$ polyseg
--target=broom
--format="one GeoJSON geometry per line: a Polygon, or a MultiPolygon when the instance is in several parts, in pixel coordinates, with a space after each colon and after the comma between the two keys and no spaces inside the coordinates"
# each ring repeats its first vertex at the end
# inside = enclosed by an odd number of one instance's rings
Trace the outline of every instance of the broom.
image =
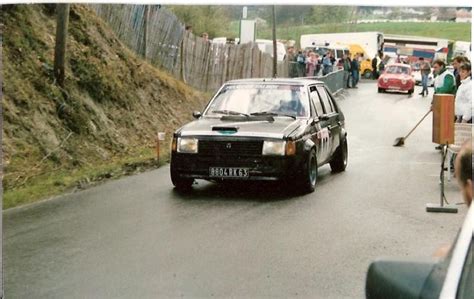
{"type": "Polygon", "coordinates": [[[393,146],[398,147],[403,146],[405,143],[405,141],[410,135],[421,123],[430,113],[431,112],[431,108],[422,118],[412,129],[405,137],[399,137],[395,139],[395,142],[393,146]]]}

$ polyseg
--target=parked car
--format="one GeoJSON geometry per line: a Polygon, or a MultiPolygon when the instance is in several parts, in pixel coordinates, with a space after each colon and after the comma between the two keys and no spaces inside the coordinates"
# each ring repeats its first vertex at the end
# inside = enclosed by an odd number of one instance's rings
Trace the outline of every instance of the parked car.
{"type": "Polygon", "coordinates": [[[372,262],[369,268],[366,279],[366,298],[382,298],[386,299],[399,298],[437,298],[444,299],[457,298],[461,299],[474,298],[474,249],[473,245],[474,223],[474,206],[470,206],[463,225],[451,249],[446,258],[438,262],[419,260],[408,261],[406,260],[392,260],[382,259],[372,262]]]}
{"type": "Polygon", "coordinates": [[[224,84],[210,101],[202,113],[198,112],[192,113],[196,119],[177,130],[173,136],[170,171],[172,184],[179,189],[188,189],[196,179],[215,181],[236,180],[286,181],[306,192],[313,192],[317,181],[318,168],[328,162],[334,172],[345,171],[348,159],[348,147],[344,116],[339,106],[323,82],[306,79],[247,79],[230,81],[224,84]]]}
{"type": "Polygon", "coordinates": [[[406,91],[410,94],[414,93],[415,80],[412,74],[412,69],[410,65],[398,63],[387,64],[383,73],[379,76],[378,83],[378,92],[393,91],[406,91]]]}
{"type": "MultiPolygon", "coordinates": [[[[412,65],[412,73],[415,80],[415,84],[417,85],[421,85],[421,83],[422,77],[418,62],[417,64],[412,65]]],[[[433,68],[431,68],[431,72],[428,76],[428,86],[434,86],[434,81],[433,68]]]]}

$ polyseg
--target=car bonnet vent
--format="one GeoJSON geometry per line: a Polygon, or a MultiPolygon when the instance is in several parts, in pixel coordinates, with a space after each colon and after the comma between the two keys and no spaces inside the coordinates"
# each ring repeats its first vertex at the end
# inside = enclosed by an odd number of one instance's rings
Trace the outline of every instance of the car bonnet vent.
{"type": "Polygon", "coordinates": [[[214,131],[218,131],[233,132],[237,132],[239,128],[238,127],[222,126],[216,126],[212,127],[213,132],[214,131]]]}

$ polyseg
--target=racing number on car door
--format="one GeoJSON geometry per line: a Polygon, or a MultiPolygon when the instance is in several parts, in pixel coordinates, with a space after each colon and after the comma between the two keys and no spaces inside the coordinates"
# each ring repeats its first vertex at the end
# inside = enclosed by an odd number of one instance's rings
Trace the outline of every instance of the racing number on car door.
{"type": "Polygon", "coordinates": [[[339,145],[340,141],[341,128],[340,126],[338,114],[330,96],[324,86],[320,85],[317,88],[319,95],[324,107],[325,114],[328,118],[328,124],[327,128],[328,128],[331,140],[331,147],[329,155],[331,155],[336,150],[339,145]]]}
{"type": "MultiPolygon", "coordinates": [[[[320,119],[316,126],[316,133],[315,137],[313,141],[317,144],[317,157],[321,164],[330,157],[332,148],[332,142],[329,129],[328,128],[329,122],[326,120],[320,119]]],[[[321,101],[316,89],[316,86],[310,86],[310,96],[316,111],[316,116],[320,117],[320,116],[324,115],[324,109],[321,101]]]]}

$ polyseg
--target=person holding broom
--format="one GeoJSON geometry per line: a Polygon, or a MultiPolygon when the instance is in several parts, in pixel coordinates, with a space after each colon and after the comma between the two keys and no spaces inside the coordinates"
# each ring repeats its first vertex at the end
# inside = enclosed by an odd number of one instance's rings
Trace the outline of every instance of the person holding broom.
{"type": "Polygon", "coordinates": [[[446,69],[446,65],[444,61],[440,59],[436,59],[433,64],[433,70],[435,75],[435,79],[434,86],[435,89],[434,94],[449,94],[456,95],[456,81],[454,76],[451,72],[446,69]]]}

